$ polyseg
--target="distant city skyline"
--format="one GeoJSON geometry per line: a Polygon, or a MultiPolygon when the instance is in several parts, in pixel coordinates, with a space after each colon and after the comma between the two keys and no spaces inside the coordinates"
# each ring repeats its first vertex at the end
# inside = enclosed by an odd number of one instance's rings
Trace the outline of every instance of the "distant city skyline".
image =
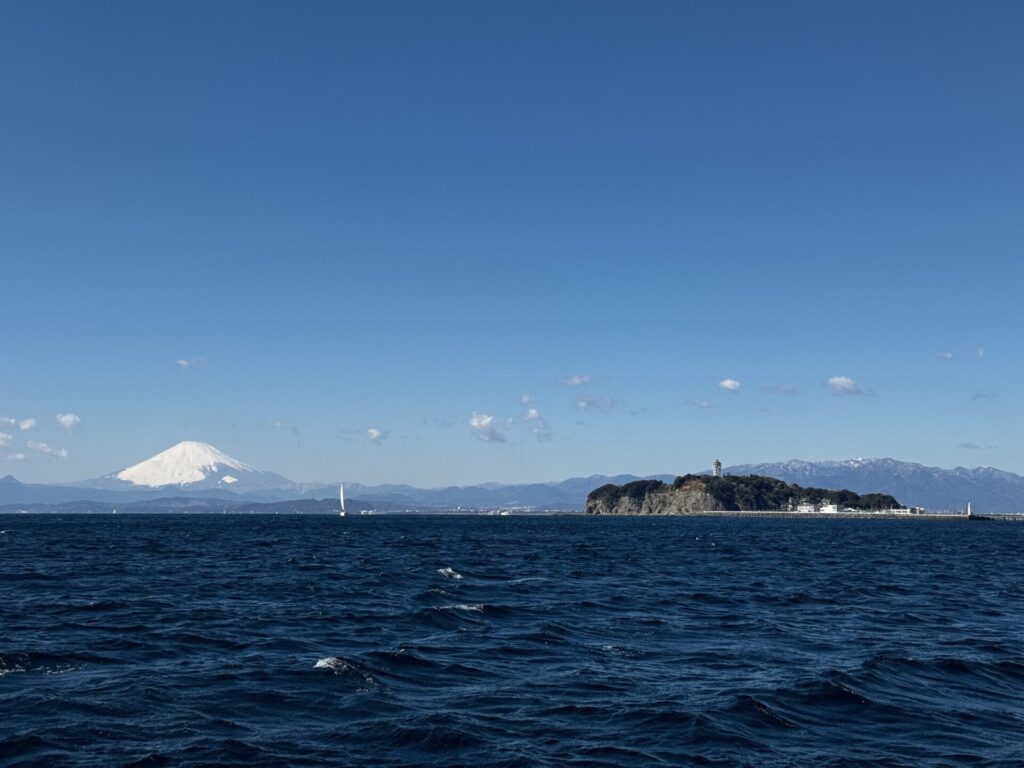
{"type": "Polygon", "coordinates": [[[152,4],[56,2],[0,5],[0,69],[5,119],[0,120],[0,320],[6,330],[0,366],[0,473],[27,482],[71,482],[123,469],[184,440],[204,441],[255,467],[299,481],[443,485],[556,480],[575,476],[672,473],[780,461],[888,457],[935,466],[992,466],[1024,474],[1020,289],[1024,284],[1024,165],[1020,4],[639,3],[152,4]]]}

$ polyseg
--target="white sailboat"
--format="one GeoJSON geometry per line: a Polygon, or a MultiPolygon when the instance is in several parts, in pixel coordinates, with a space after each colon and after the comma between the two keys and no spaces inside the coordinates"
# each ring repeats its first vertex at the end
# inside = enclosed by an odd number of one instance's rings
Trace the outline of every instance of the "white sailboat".
{"type": "Polygon", "coordinates": [[[342,483],[339,486],[339,516],[343,517],[346,516],[345,504],[344,495],[344,488],[342,483]]]}

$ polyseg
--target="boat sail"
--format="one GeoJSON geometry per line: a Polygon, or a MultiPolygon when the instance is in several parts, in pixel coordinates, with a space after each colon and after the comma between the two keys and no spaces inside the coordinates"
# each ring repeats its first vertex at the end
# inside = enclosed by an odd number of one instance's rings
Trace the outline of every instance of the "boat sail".
{"type": "Polygon", "coordinates": [[[339,515],[343,517],[346,516],[345,504],[344,495],[344,488],[342,483],[339,486],[339,515]]]}

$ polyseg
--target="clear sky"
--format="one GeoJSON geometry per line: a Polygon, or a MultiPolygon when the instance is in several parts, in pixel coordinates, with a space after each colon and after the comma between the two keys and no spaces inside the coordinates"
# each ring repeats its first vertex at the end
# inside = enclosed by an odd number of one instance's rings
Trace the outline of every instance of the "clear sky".
{"type": "Polygon", "coordinates": [[[120,469],[184,439],[205,440],[243,461],[297,480],[450,483],[545,480],[597,473],[683,472],[723,463],[884,456],[942,466],[990,465],[1023,473],[1024,309],[1024,4],[1017,2],[136,2],[13,1],[0,4],[0,470],[31,482],[75,481],[120,469]]]}

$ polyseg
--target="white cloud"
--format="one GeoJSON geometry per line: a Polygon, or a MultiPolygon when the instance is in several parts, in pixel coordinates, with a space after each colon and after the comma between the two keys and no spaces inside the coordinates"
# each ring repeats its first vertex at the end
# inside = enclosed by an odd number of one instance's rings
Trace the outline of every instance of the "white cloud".
{"type": "Polygon", "coordinates": [[[981,359],[985,356],[985,351],[984,347],[978,347],[976,350],[976,357],[977,359],[981,359]]]}
{"type": "Polygon", "coordinates": [[[954,355],[952,351],[946,351],[938,353],[938,357],[948,361],[953,359],[954,355]]]}
{"type": "Polygon", "coordinates": [[[610,411],[615,407],[616,402],[613,398],[603,397],[579,396],[574,402],[574,406],[577,410],[584,411],[596,411],[605,413],[610,411]]]}
{"type": "Polygon", "coordinates": [[[36,426],[36,420],[33,418],[27,418],[19,421],[17,425],[20,430],[25,431],[32,429],[36,426]]]}
{"type": "Polygon", "coordinates": [[[687,403],[694,407],[701,409],[711,409],[717,407],[714,403],[708,400],[691,400],[687,403]]]}
{"type": "Polygon", "coordinates": [[[0,432],[0,447],[5,447],[11,445],[13,438],[9,433],[0,432]]]}
{"type": "Polygon", "coordinates": [[[521,403],[525,406],[533,404],[535,402],[535,398],[532,395],[523,393],[520,398],[521,403]]]}
{"type": "Polygon", "coordinates": [[[47,443],[34,441],[29,441],[27,445],[31,449],[42,453],[60,458],[67,458],[69,454],[67,450],[63,448],[55,447],[48,445],[47,443]]]}
{"type": "Polygon", "coordinates": [[[7,426],[13,427],[17,426],[17,420],[13,418],[4,416],[6,417],[0,417],[0,424],[7,426]]]}
{"type": "Polygon", "coordinates": [[[506,441],[506,437],[495,428],[494,423],[494,416],[486,414],[474,412],[469,420],[469,424],[476,434],[477,438],[485,442],[494,443],[502,443],[506,441]]]}
{"type": "Polygon", "coordinates": [[[76,427],[81,423],[81,419],[78,415],[71,413],[64,414],[57,414],[56,419],[59,425],[70,431],[76,427]]]}
{"type": "Polygon", "coordinates": [[[524,418],[532,434],[541,442],[546,441],[551,439],[552,433],[544,419],[536,408],[529,408],[524,418]]]}
{"type": "Polygon", "coordinates": [[[576,374],[571,376],[560,379],[561,383],[568,386],[575,387],[583,386],[588,384],[592,381],[592,377],[590,375],[580,374],[576,374]]]}
{"type": "Polygon", "coordinates": [[[8,455],[6,460],[13,461],[24,461],[27,455],[21,452],[16,452],[18,453],[13,453],[8,455]]]}
{"type": "Polygon", "coordinates": [[[377,445],[381,445],[384,440],[388,438],[389,434],[387,431],[375,428],[368,428],[366,431],[366,435],[369,440],[377,445]]]}
{"type": "Polygon", "coordinates": [[[175,364],[182,368],[194,368],[203,366],[206,362],[205,358],[195,358],[193,359],[179,359],[175,360],[175,364]]]}
{"type": "Polygon", "coordinates": [[[718,387],[726,391],[735,393],[739,391],[741,387],[741,383],[735,379],[727,378],[719,382],[718,387]]]}
{"type": "Polygon", "coordinates": [[[846,376],[835,376],[828,379],[826,383],[836,396],[863,396],[867,394],[853,379],[846,376]]]}

